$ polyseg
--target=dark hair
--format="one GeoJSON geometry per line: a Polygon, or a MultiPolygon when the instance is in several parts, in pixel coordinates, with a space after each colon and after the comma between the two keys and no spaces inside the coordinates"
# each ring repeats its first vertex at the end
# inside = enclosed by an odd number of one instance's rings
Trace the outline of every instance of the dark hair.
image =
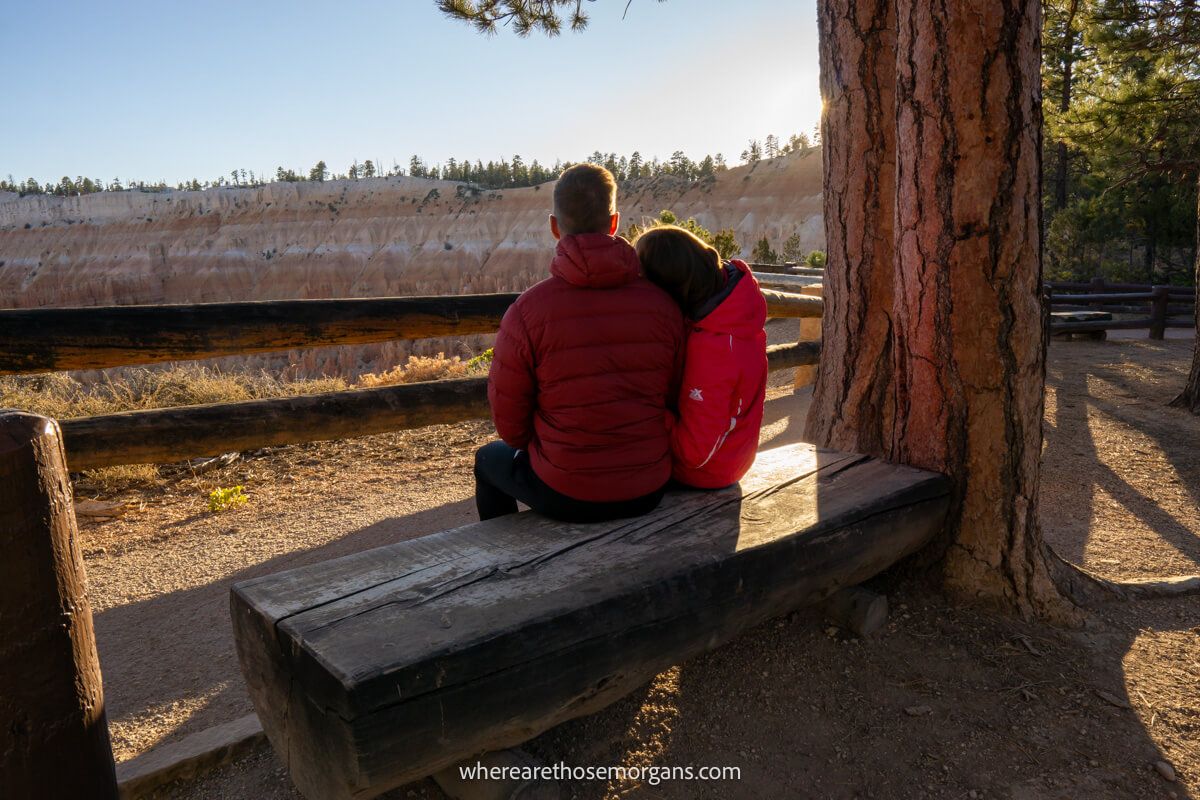
{"type": "Polygon", "coordinates": [[[573,166],[562,172],[554,189],[554,213],[562,235],[589,233],[610,233],[610,222],[612,215],[616,213],[616,183],[611,173],[603,167],[595,164],[586,163],[573,166]]]}
{"type": "Polygon", "coordinates": [[[691,316],[725,285],[719,252],[684,228],[671,225],[659,225],[646,230],[635,240],[635,248],[647,277],[670,294],[686,314],[691,316]]]}

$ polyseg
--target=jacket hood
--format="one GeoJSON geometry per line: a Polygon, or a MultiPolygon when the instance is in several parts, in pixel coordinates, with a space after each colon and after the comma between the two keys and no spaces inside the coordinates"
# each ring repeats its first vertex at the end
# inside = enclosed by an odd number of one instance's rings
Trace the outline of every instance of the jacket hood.
{"type": "Polygon", "coordinates": [[[550,273],[576,286],[603,289],[617,287],[636,280],[641,275],[641,264],[634,249],[624,238],[596,233],[563,236],[558,242],[555,256],[550,265],[550,273]]]}
{"type": "Polygon", "coordinates": [[[762,331],[766,320],[767,308],[758,283],[746,262],[736,259],[726,264],[726,270],[730,273],[724,290],[712,299],[716,302],[714,307],[694,322],[695,328],[717,333],[725,333],[740,336],[753,334],[762,331]]]}

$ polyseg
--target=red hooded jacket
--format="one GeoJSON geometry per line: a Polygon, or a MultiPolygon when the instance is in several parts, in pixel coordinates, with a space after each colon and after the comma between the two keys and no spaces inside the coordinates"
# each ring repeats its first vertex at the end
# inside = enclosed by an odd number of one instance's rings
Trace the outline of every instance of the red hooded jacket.
{"type": "Polygon", "coordinates": [[[687,340],[684,374],[678,402],[679,415],[670,435],[674,460],[673,477],[682,483],[701,488],[721,488],[737,482],[753,465],[763,416],[768,370],[765,333],[766,303],[747,263],[736,259],[728,266],[726,287],[698,311],[687,340]]]}
{"type": "Polygon", "coordinates": [[[578,500],[598,502],[630,500],[654,492],[667,482],[672,472],[667,410],[678,388],[686,330],[680,310],[668,294],[642,277],[640,263],[633,247],[623,239],[602,234],[563,236],[550,267],[551,275],[522,294],[504,315],[494,348],[488,390],[494,424],[501,438],[513,448],[528,450],[534,473],[554,490],[578,500]]]}

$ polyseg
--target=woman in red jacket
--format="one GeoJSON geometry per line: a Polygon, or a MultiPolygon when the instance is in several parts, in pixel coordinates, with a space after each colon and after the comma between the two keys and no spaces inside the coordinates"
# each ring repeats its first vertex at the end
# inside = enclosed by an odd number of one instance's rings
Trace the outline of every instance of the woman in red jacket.
{"type": "Polygon", "coordinates": [[[755,458],[763,415],[768,371],[765,334],[766,304],[748,264],[737,259],[723,265],[717,251],[686,230],[675,226],[659,226],[644,232],[634,244],[646,276],[669,293],[680,306],[689,322],[683,378],[678,399],[678,417],[672,420],[671,440],[674,480],[689,486],[707,489],[722,488],[737,482],[750,468],[755,458]]]}

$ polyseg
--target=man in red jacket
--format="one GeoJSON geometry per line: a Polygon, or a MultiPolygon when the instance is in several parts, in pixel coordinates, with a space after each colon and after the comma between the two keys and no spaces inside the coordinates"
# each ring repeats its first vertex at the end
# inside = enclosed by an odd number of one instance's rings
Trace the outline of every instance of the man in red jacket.
{"type": "Polygon", "coordinates": [[[606,168],[582,163],[563,172],[555,186],[550,228],[558,242],[549,277],[525,292],[506,312],[496,340],[488,390],[494,424],[501,439],[478,450],[475,461],[476,503],[481,520],[517,512],[517,500],[551,517],[574,522],[599,521],[647,513],[658,505],[672,473],[671,453],[666,411],[676,396],[685,340],[684,322],[677,304],[663,291],[645,279],[633,247],[617,235],[616,184],[606,168]]]}

